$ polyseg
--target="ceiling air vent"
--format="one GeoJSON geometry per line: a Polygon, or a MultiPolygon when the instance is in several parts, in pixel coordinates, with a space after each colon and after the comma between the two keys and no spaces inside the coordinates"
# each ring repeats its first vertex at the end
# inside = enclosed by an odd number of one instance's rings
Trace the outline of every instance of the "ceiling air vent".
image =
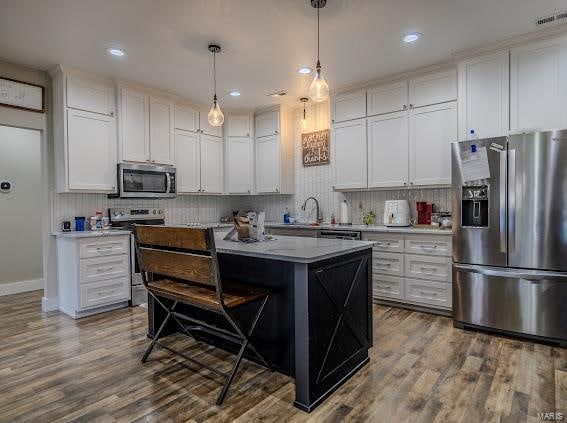
{"type": "Polygon", "coordinates": [[[537,27],[538,26],[545,25],[553,23],[558,21],[565,20],[567,23],[567,11],[560,11],[549,15],[537,18],[535,22],[537,27]]]}
{"type": "Polygon", "coordinates": [[[277,91],[266,95],[275,98],[281,97],[286,95],[288,93],[284,90],[279,90],[281,91],[277,91]]]}

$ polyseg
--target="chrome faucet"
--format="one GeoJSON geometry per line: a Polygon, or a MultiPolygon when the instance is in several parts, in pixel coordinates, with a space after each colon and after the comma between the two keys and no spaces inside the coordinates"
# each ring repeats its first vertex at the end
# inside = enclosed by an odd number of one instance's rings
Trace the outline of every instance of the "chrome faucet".
{"type": "Polygon", "coordinates": [[[301,211],[305,211],[308,200],[312,199],[315,203],[316,204],[317,220],[316,219],[317,224],[318,224],[322,223],[323,219],[318,200],[314,197],[312,196],[307,198],[301,207],[301,211]]]}

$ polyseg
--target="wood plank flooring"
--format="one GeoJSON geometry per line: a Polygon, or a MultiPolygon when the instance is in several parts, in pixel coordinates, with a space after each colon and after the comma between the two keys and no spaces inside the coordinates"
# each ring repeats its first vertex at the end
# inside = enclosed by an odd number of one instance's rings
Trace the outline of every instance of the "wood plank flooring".
{"type": "MultiPolygon", "coordinates": [[[[219,421],[256,422],[303,421],[326,422],[475,422],[494,421],[511,422],[538,421],[539,412],[567,412],[567,350],[455,329],[448,318],[381,306],[374,306],[374,346],[371,350],[371,362],[310,415],[293,408],[294,384],[290,378],[265,370],[245,359],[222,408],[214,405],[222,381],[217,376],[183,361],[162,350],[156,350],[145,365],[139,361],[147,345],[145,309],[138,307],[124,309],[75,321],[59,312],[41,313],[41,291],[0,297],[0,422],[57,422],[61,421],[112,422],[144,421],[148,422],[219,421]]],[[[207,347],[197,346],[183,337],[174,337],[175,348],[184,348],[209,363],[224,363],[224,371],[230,366],[229,354],[207,347]]]]}

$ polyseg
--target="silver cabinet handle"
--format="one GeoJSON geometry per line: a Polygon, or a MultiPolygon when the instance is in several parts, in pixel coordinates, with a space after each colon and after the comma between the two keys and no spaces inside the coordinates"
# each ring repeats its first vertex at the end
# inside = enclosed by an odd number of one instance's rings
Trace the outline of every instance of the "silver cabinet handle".
{"type": "Polygon", "coordinates": [[[516,149],[511,149],[508,153],[508,169],[509,175],[508,182],[510,187],[509,194],[508,202],[509,210],[509,240],[508,244],[509,252],[515,252],[515,245],[516,215],[516,149]]]}
{"type": "Polygon", "coordinates": [[[426,267],[422,266],[421,269],[421,270],[425,272],[436,273],[437,271],[437,269],[433,267],[426,267]]]}
{"type": "Polygon", "coordinates": [[[415,183],[413,182],[408,183],[411,185],[412,185],[415,183]]]}
{"type": "Polygon", "coordinates": [[[114,111],[111,111],[109,112],[110,116],[114,116],[114,111]]]}
{"type": "Polygon", "coordinates": [[[409,184],[406,182],[404,182],[404,186],[407,186],[409,184]]]}
{"type": "Polygon", "coordinates": [[[421,245],[420,248],[424,249],[433,250],[431,249],[436,249],[437,247],[437,245],[421,245]]]}
{"type": "Polygon", "coordinates": [[[275,129],[274,134],[278,134],[279,133],[277,129],[276,131],[275,129]]]}
{"type": "Polygon", "coordinates": [[[411,102],[409,106],[411,108],[413,108],[414,106],[411,102]]]}
{"type": "Polygon", "coordinates": [[[405,103],[403,106],[403,110],[406,110],[407,109],[407,105],[405,103]]]}
{"type": "Polygon", "coordinates": [[[250,137],[250,134],[248,133],[247,132],[246,137],[250,137]]]}
{"type": "Polygon", "coordinates": [[[97,247],[96,249],[97,251],[106,250],[110,250],[114,248],[112,246],[108,246],[106,247],[97,247]]]}
{"type": "Polygon", "coordinates": [[[106,294],[112,294],[116,291],[112,290],[107,290],[105,291],[100,291],[96,294],[99,296],[102,296],[106,294]]]}
{"type": "Polygon", "coordinates": [[[279,192],[279,189],[277,188],[275,188],[275,192],[279,192]]]}
{"type": "Polygon", "coordinates": [[[335,119],[332,119],[332,123],[335,123],[335,119]]]}
{"type": "Polygon", "coordinates": [[[115,268],[113,267],[109,267],[105,268],[99,268],[98,267],[97,272],[110,271],[111,271],[115,268]]]}
{"type": "Polygon", "coordinates": [[[377,262],[376,265],[380,266],[391,267],[392,264],[391,263],[377,262]]]}

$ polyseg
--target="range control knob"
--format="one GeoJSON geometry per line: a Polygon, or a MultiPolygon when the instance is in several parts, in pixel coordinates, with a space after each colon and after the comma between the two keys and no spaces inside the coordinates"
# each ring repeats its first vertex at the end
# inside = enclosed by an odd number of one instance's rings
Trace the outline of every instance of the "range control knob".
{"type": "Polygon", "coordinates": [[[153,213],[154,215],[157,214],[157,210],[155,209],[153,209],[153,213]]]}
{"type": "Polygon", "coordinates": [[[159,213],[161,216],[164,212],[164,210],[163,209],[159,209],[159,213]]]}

